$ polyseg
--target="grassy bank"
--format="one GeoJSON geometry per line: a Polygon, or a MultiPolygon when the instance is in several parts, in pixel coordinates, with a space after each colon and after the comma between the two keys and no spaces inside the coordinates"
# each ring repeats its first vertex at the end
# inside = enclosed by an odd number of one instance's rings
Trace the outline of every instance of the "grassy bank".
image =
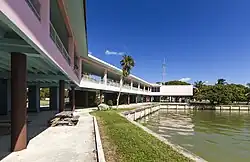
{"type": "Polygon", "coordinates": [[[192,161],[181,155],[175,151],[169,146],[159,140],[128,121],[124,118],[119,115],[118,112],[119,111],[112,110],[108,111],[99,111],[93,112],[97,119],[101,135],[105,156],[107,162],[181,162],[192,161]]]}

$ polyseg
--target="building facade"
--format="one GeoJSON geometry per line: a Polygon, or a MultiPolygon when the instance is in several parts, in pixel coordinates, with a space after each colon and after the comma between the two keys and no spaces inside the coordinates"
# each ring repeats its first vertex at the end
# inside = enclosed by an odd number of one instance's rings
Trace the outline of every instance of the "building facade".
{"type": "Polygon", "coordinates": [[[40,112],[40,88],[46,87],[50,89],[50,102],[49,106],[51,110],[65,111],[65,89],[70,89],[70,107],[72,111],[77,106],[87,107],[95,105],[96,96],[98,93],[101,102],[107,102],[112,99],[115,105],[115,99],[122,84],[122,92],[121,103],[127,104],[141,102],[147,102],[155,100],[161,96],[192,96],[192,86],[182,86],[168,87],[152,84],[144,80],[133,75],[128,76],[125,80],[120,80],[122,71],[118,68],[111,65],[93,56],[88,54],[87,44],[86,23],[86,4],[84,0],[2,0],[0,7],[0,93],[1,97],[0,104],[0,115],[4,115],[11,114],[11,151],[18,151],[26,148],[27,144],[27,112],[40,112]]]}

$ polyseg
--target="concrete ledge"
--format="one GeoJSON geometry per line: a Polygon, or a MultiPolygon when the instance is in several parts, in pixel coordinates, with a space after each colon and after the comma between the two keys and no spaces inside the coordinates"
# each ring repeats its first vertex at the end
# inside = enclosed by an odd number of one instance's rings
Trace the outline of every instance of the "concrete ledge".
{"type": "Polygon", "coordinates": [[[139,127],[148,133],[152,135],[161,141],[168,145],[174,150],[188,158],[197,162],[205,162],[207,161],[189,151],[186,149],[178,145],[172,143],[168,140],[160,135],[145,127],[138,123],[132,119],[128,118],[124,115],[122,114],[124,113],[119,113],[121,116],[125,118],[133,124],[139,127]]]}
{"type": "Polygon", "coordinates": [[[97,162],[106,162],[105,159],[104,153],[101,140],[98,126],[97,122],[96,117],[93,116],[94,131],[95,135],[96,152],[97,156],[97,162]]]}

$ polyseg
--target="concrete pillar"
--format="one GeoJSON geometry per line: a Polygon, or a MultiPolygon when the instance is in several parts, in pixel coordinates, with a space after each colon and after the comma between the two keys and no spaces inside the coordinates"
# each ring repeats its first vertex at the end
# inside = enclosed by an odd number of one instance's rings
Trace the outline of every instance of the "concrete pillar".
{"type": "Polygon", "coordinates": [[[40,112],[40,86],[38,85],[31,85],[33,86],[29,86],[28,89],[28,101],[29,99],[28,106],[28,111],[31,112],[40,112]]]}
{"type": "Polygon", "coordinates": [[[127,103],[130,104],[130,95],[128,93],[128,99],[127,103]]]}
{"type": "Polygon", "coordinates": [[[50,109],[53,110],[59,111],[59,88],[57,87],[50,87],[50,109]]]}
{"type": "Polygon", "coordinates": [[[130,83],[131,89],[132,91],[133,87],[133,81],[131,79],[131,85],[130,83]]]}
{"type": "Polygon", "coordinates": [[[61,112],[65,110],[65,81],[64,80],[60,80],[59,83],[59,112],[61,112]]]}
{"type": "Polygon", "coordinates": [[[71,87],[71,92],[70,90],[71,94],[70,97],[71,95],[71,111],[75,111],[75,87],[71,87]]]}
{"type": "Polygon", "coordinates": [[[26,55],[25,55],[21,53],[11,53],[11,151],[19,151],[25,149],[27,145],[27,111],[26,107],[27,93],[27,62],[26,55]]]}
{"type": "Polygon", "coordinates": [[[8,91],[7,93],[8,89],[8,80],[6,79],[1,79],[0,82],[0,98],[1,96],[0,103],[0,115],[7,115],[8,111],[8,93],[7,95],[8,91]]]}
{"type": "Polygon", "coordinates": [[[104,84],[107,85],[107,70],[105,68],[104,74],[104,78],[103,76],[104,82],[104,84]]]}
{"type": "Polygon", "coordinates": [[[143,89],[144,91],[145,93],[145,85],[143,89]]]}
{"type": "Polygon", "coordinates": [[[136,95],[135,100],[136,103],[138,103],[138,95],[136,95]]]}
{"type": "Polygon", "coordinates": [[[70,64],[72,68],[73,70],[74,68],[74,55],[75,57],[74,48],[74,41],[73,37],[68,37],[68,51],[71,61],[70,59],[70,64]]]}
{"type": "Polygon", "coordinates": [[[140,89],[140,83],[138,83],[138,92],[140,89]]]}
{"type": "Polygon", "coordinates": [[[40,13],[42,29],[45,30],[45,34],[46,32],[49,36],[50,30],[50,0],[39,0],[39,1],[41,5],[40,13]]]}
{"type": "Polygon", "coordinates": [[[89,106],[88,101],[88,91],[85,91],[84,99],[85,103],[86,104],[84,104],[86,108],[88,108],[88,104],[89,106]]]}

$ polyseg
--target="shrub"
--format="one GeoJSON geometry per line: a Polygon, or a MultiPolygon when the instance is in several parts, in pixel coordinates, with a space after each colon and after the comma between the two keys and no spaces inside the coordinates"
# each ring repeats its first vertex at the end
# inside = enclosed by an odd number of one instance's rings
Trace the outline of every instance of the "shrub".
{"type": "Polygon", "coordinates": [[[113,106],[113,101],[112,100],[108,100],[107,105],[109,106],[113,106]]]}

